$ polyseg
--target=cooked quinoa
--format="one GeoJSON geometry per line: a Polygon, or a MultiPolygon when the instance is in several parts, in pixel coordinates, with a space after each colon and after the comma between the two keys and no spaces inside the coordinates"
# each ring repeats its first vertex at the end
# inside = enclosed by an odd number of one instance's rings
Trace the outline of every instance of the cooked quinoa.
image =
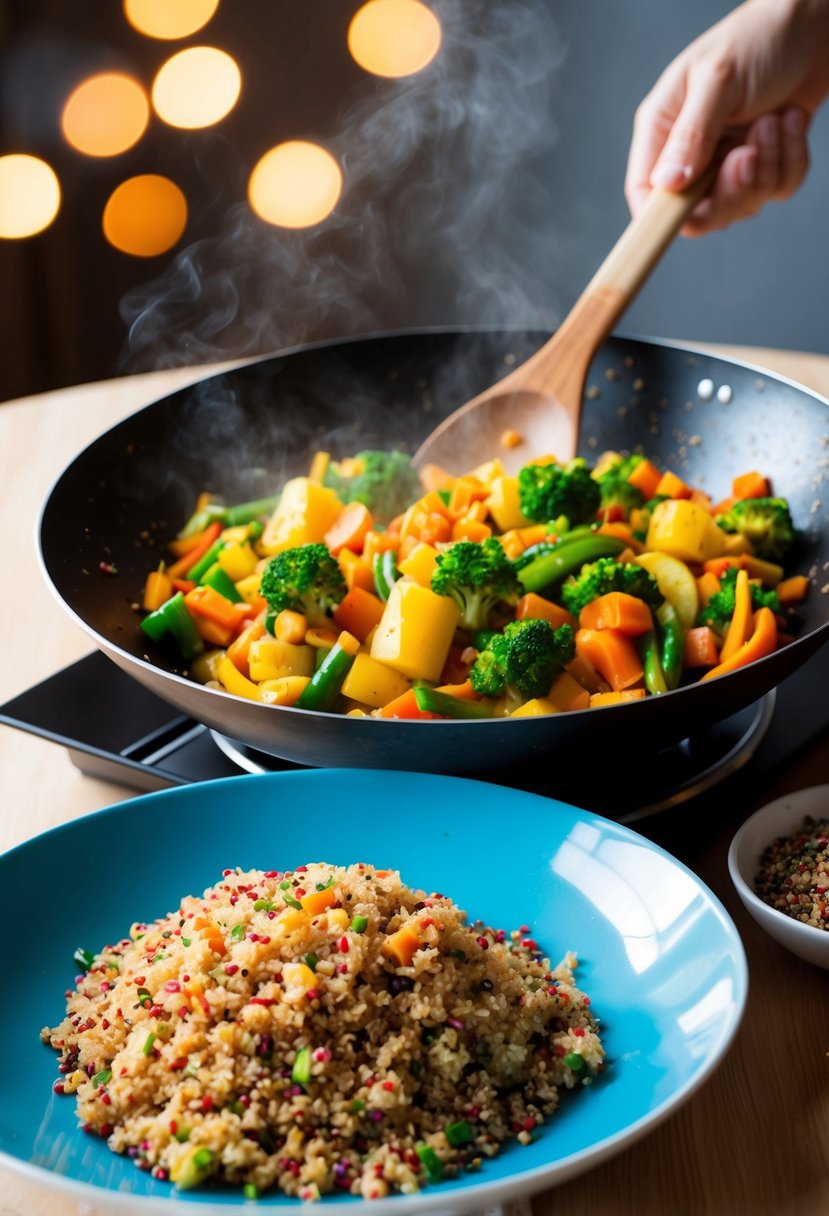
{"type": "Polygon", "coordinates": [[[308,1200],[339,1189],[369,1198],[416,1192],[426,1184],[476,1169],[510,1139],[526,1144],[558,1106],[560,1090],[588,1085],[603,1066],[604,1054],[588,998],[573,984],[573,954],[553,968],[524,925],[510,933],[473,922],[444,895],[408,889],[395,871],[314,863],[291,872],[226,870],[217,884],[151,924],[135,923],[126,938],[101,950],[67,996],[67,1016],[41,1037],[60,1053],[58,1092],[75,1093],[80,1123],[154,1176],[185,1188],[213,1179],[241,1186],[249,1197],[273,1187],[308,1200]]]}
{"type": "Polygon", "coordinates": [[[823,930],[829,928],[829,820],[806,817],[801,827],[788,836],[776,838],[763,854],[755,881],[755,890],[761,899],[772,907],[801,922],[823,930]]]}

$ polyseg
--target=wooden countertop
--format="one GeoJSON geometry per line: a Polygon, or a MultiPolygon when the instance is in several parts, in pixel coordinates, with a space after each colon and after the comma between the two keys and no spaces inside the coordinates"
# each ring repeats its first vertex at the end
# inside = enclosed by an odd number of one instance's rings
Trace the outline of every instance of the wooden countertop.
{"type": "MultiPolygon", "coordinates": [[[[684,860],[724,900],[743,937],[751,971],[747,1012],[733,1049],[708,1083],[662,1126],[610,1162],[533,1200],[533,1216],[553,1216],[563,1210],[595,1216],[735,1216],[810,1216],[829,1212],[829,1027],[826,1016],[827,975],[786,953],[762,933],[745,914],[732,889],[726,867],[727,845],[737,825],[759,803],[786,791],[829,781],[829,742],[824,736],[775,775],[772,787],[746,794],[746,806],[725,805],[716,794],[705,796],[704,809],[673,810],[668,828],[636,825],[684,860]]],[[[218,366],[144,375],[66,389],[0,405],[0,531],[6,543],[6,594],[0,598],[0,635],[7,640],[0,676],[0,704],[91,651],[90,641],[54,601],[38,569],[35,533],[39,512],[53,482],[76,453],[100,433],[142,405],[216,370],[218,366]]],[[[3,850],[57,824],[131,796],[133,791],[81,775],[60,747],[15,730],[0,728],[0,788],[3,794],[0,845],[3,850]]],[[[8,1216],[94,1216],[95,1208],[63,1197],[0,1166],[0,1214],[8,1216]]],[[[829,397],[829,357],[755,348],[716,347],[711,350],[786,376],[829,397]]]]}

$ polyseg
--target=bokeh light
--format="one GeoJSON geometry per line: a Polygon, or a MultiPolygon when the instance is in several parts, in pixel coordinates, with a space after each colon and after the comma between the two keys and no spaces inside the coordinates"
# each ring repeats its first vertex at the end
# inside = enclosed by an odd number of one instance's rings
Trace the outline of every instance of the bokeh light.
{"type": "Polygon", "coordinates": [[[145,132],[149,120],[150,108],[144,89],[139,82],[130,76],[120,73],[101,73],[88,78],[75,88],[65,103],[61,120],[61,126],[65,139],[77,150],[92,157],[106,157],[115,156],[134,146],[145,132]]]}
{"type": "Polygon", "coordinates": [[[206,46],[198,46],[181,51],[169,58],[158,71],[152,86],[153,105],[160,118],[171,126],[188,129],[203,128],[215,124],[227,115],[238,99],[241,87],[241,73],[235,60],[227,53],[217,48],[206,46]]]}
{"type": "Polygon", "coordinates": [[[302,141],[290,141],[274,147],[264,154],[251,173],[248,186],[248,196],[251,207],[258,216],[272,225],[290,228],[305,228],[320,223],[334,210],[342,190],[342,173],[336,160],[318,144],[302,141]]]}
{"type": "Polygon", "coordinates": [[[111,194],[105,206],[103,216],[103,229],[106,239],[120,251],[139,257],[153,257],[165,252],[178,241],[184,230],[187,220],[187,204],[183,192],[173,181],[161,175],[147,174],[133,177],[122,182],[111,194]]]}
{"type": "Polygon", "coordinates": [[[354,14],[348,33],[348,44],[351,55],[364,70],[383,77],[404,77],[420,71],[432,61],[439,50],[442,34],[440,22],[432,10],[418,0],[370,0],[354,14]]]}
{"type": "Polygon", "coordinates": [[[157,39],[170,40],[187,37],[204,26],[212,17],[218,8],[219,0],[124,0],[124,13],[129,23],[141,33],[157,39]]]}
{"type": "Polygon", "coordinates": [[[17,239],[32,236],[48,227],[54,220],[60,207],[61,193],[59,181],[53,169],[44,161],[34,156],[23,154],[11,154],[0,157],[0,238],[17,239]]]}

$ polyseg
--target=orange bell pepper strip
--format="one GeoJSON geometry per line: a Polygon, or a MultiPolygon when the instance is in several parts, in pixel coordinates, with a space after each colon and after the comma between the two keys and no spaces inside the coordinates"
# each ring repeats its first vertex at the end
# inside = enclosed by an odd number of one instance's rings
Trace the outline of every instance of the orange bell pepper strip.
{"type": "Polygon", "coordinates": [[[748,574],[744,569],[739,569],[735,580],[735,607],[719,655],[720,662],[726,662],[747,641],[751,633],[753,621],[751,599],[751,591],[748,574]]]}
{"type": "Polygon", "coordinates": [[[729,673],[770,654],[776,649],[778,637],[777,621],[771,609],[763,606],[754,615],[754,628],[750,637],[727,661],[721,662],[702,676],[701,680],[707,680],[729,673]]]}
{"type": "Polygon", "coordinates": [[[594,630],[615,629],[630,637],[642,636],[653,628],[653,621],[650,609],[640,598],[623,592],[614,591],[598,597],[588,603],[579,613],[579,625],[583,628],[594,630]]]}
{"type": "Polygon", "coordinates": [[[378,718],[391,719],[432,719],[438,716],[430,712],[421,710],[417,703],[414,689],[409,689],[405,693],[389,702],[375,713],[378,718]]]}
{"type": "Polygon", "coordinates": [[[580,628],[575,635],[576,656],[591,665],[614,691],[622,691],[643,680],[643,665],[635,645],[631,638],[615,629],[596,629],[580,628]]]}
{"type": "Polygon", "coordinates": [[[199,585],[185,595],[185,604],[194,615],[205,617],[230,630],[234,633],[241,623],[252,615],[254,611],[253,606],[243,603],[232,602],[208,585],[199,585]]]}
{"type": "Polygon", "coordinates": [[[183,576],[199,561],[218,538],[222,530],[222,523],[215,521],[200,534],[198,544],[189,550],[177,561],[168,567],[166,573],[173,579],[183,576]]]}
{"type": "Polygon", "coordinates": [[[250,678],[249,663],[249,655],[252,642],[265,635],[264,612],[255,619],[247,624],[242,631],[227,648],[227,656],[241,674],[247,678],[250,678]]]}

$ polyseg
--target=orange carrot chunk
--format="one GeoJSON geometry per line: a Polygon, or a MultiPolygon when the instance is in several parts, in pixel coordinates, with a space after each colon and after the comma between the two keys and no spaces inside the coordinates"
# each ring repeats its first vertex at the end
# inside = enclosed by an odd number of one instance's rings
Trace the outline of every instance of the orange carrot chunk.
{"type": "Polygon", "coordinates": [[[686,631],[684,641],[683,666],[688,668],[711,667],[716,665],[719,659],[716,635],[708,625],[693,627],[686,631]]]}
{"type": "Polygon", "coordinates": [[[594,630],[615,629],[630,637],[640,636],[653,628],[653,623],[650,608],[638,597],[622,592],[609,592],[588,603],[581,611],[579,617],[579,625],[583,628],[594,630]]]}
{"type": "Polygon", "coordinates": [[[788,605],[800,602],[806,597],[810,584],[810,580],[807,576],[799,575],[783,579],[777,586],[777,594],[781,605],[788,605]]]}
{"type": "Polygon", "coordinates": [[[343,549],[347,548],[359,554],[363,549],[366,535],[373,526],[373,518],[368,508],[361,502],[354,501],[344,506],[324,535],[324,541],[332,555],[337,556],[343,549]]]}
{"type": "Polygon", "coordinates": [[[640,682],[643,677],[643,666],[635,645],[628,636],[615,629],[595,629],[581,628],[575,633],[576,656],[591,665],[614,691],[620,691],[640,682]]]}
{"type": "Polygon", "coordinates": [[[760,473],[756,471],[751,471],[734,478],[732,484],[732,495],[737,500],[768,497],[770,492],[769,484],[766,478],[760,473]]]}
{"type": "Polygon", "coordinates": [[[341,628],[346,630],[361,641],[365,641],[372,629],[379,623],[384,611],[384,605],[378,596],[358,586],[353,586],[348,592],[332,614],[334,619],[341,628]]]}
{"type": "Polygon", "coordinates": [[[565,623],[575,627],[576,621],[575,617],[564,608],[532,592],[528,592],[517,601],[515,616],[517,620],[529,618],[547,620],[555,629],[565,623]]]}
{"type": "Polygon", "coordinates": [[[641,491],[646,501],[654,497],[661,477],[660,471],[648,459],[642,459],[635,467],[628,477],[627,481],[641,491]]]}

